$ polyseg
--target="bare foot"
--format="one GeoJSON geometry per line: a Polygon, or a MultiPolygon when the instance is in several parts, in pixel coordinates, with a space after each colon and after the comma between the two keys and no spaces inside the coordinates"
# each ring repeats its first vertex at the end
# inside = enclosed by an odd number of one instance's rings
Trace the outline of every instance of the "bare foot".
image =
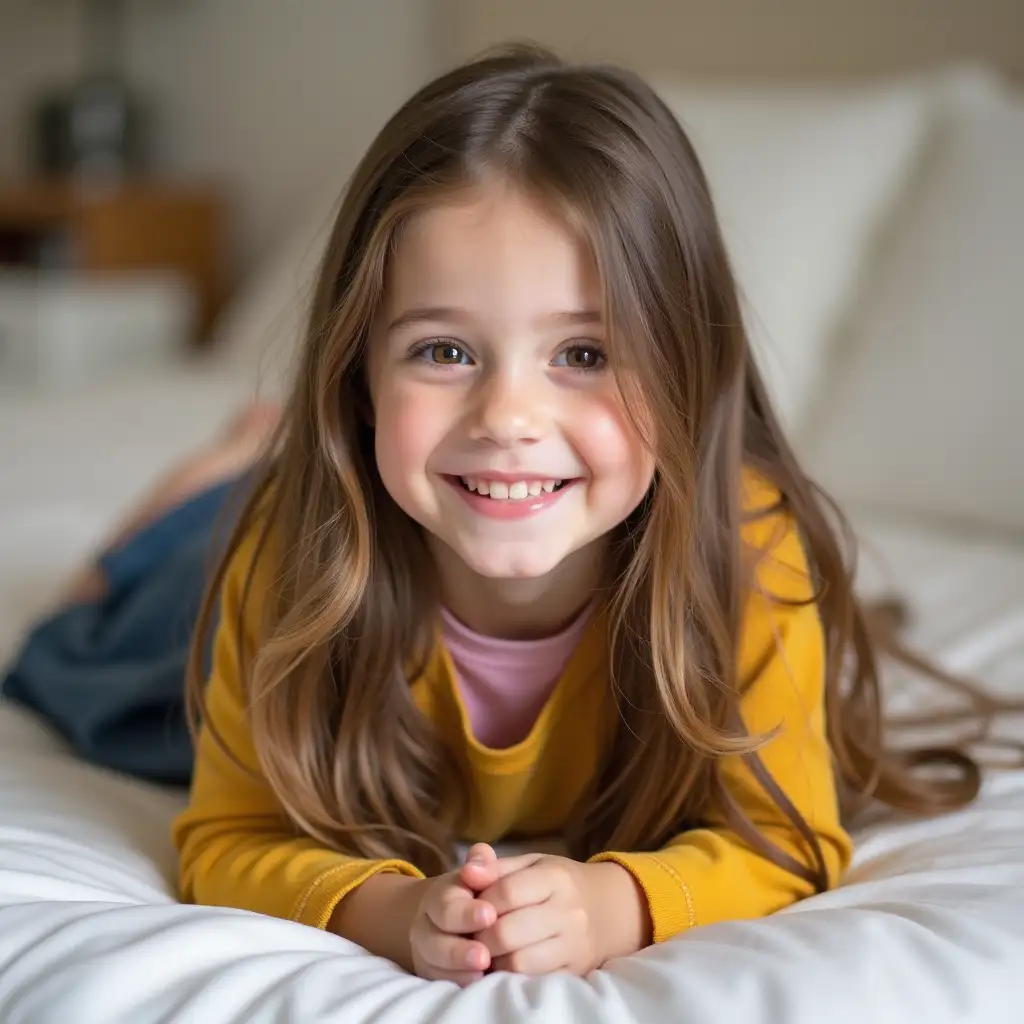
{"type": "Polygon", "coordinates": [[[174,474],[183,493],[181,499],[240,473],[250,467],[263,452],[280,420],[280,409],[276,404],[268,402],[254,402],[231,419],[221,434],[206,448],[197,453],[180,466],[174,474]]]}
{"type": "MultiPolygon", "coordinates": [[[[162,478],[130,513],[102,547],[107,550],[118,547],[169,509],[206,489],[240,474],[252,466],[263,452],[280,420],[280,408],[271,402],[253,402],[233,417],[218,437],[207,446],[187,458],[162,478]]],[[[102,572],[93,561],[81,568],[64,587],[58,599],[60,604],[99,600],[107,591],[107,582],[102,572]]]]}
{"type": "Polygon", "coordinates": [[[254,401],[230,420],[223,432],[222,436],[225,441],[256,438],[264,441],[280,422],[280,407],[275,403],[267,401],[258,402],[254,401]]]}
{"type": "MultiPolygon", "coordinates": [[[[206,489],[240,474],[252,466],[264,450],[280,420],[280,408],[271,402],[253,402],[232,418],[218,437],[207,446],[187,458],[163,477],[128,515],[103,546],[104,551],[118,547],[169,509],[206,489]]],[[[81,568],[63,588],[58,600],[62,604],[102,599],[107,590],[107,582],[102,572],[93,561],[81,568]]]]}

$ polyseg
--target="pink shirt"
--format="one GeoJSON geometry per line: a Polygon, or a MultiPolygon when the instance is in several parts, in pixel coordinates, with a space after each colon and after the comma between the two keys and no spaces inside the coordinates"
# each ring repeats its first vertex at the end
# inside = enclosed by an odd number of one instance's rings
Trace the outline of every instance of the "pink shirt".
{"type": "Polygon", "coordinates": [[[468,714],[474,739],[490,749],[502,749],[512,746],[526,738],[586,630],[593,608],[589,605],[567,628],[552,636],[534,640],[509,640],[484,636],[473,631],[442,607],[442,640],[455,667],[459,691],[468,714]]]}

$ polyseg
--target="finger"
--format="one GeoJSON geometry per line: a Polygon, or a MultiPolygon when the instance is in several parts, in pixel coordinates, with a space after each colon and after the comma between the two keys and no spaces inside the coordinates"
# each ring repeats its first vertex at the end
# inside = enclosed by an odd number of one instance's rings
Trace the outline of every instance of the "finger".
{"type": "Polygon", "coordinates": [[[498,918],[494,925],[476,934],[475,938],[487,948],[492,958],[503,956],[555,937],[561,933],[563,923],[561,915],[551,905],[532,906],[512,911],[498,918]]]}
{"type": "Polygon", "coordinates": [[[460,881],[473,891],[478,891],[493,883],[499,877],[495,866],[498,860],[496,852],[487,843],[478,843],[471,847],[467,853],[466,859],[459,873],[460,881]]]}
{"type": "Polygon", "coordinates": [[[535,864],[543,858],[542,854],[532,853],[513,857],[499,858],[493,862],[482,864],[465,864],[460,872],[460,880],[473,891],[480,892],[492,885],[501,878],[535,864]]]}
{"type": "Polygon", "coordinates": [[[448,972],[483,972],[490,966],[491,958],[487,949],[481,942],[439,932],[435,932],[421,944],[419,952],[422,959],[433,968],[448,972]]]}
{"type": "Polygon", "coordinates": [[[536,976],[570,969],[567,945],[559,935],[525,947],[512,953],[493,958],[491,966],[492,972],[502,971],[536,976]]]}
{"type": "Polygon", "coordinates": [[[442,932],[456,934],[469,934],[490,926],[495,922],[497,915],[494,909],[488,902],[475,898],[472,893],[456,884],[444,888],[437,899],[430,902],[425,909],[428,918],[434,926],[442,932]]]}
{"type": "Polygon", "coordinates": [[[483,971],[453,971],[436,968],[425,962],[421,962],[416,969],[416,973],[421,977],[427,980],[451,981],[462,988],[482,979],[485,975],[483,971]]]}
{"type": "Polygon", "coordinates": [[[449,972],[445,973],[441,976],[442,980],[452,981],[460,987],[464,988],[477,981],[482,980],[484,973],[480,971],[472,972],[449,972]]]}
{"type": "Polygon", "coordinates": [[[541,904],[551,897],[553,890],[552,874],[541,866],[533,865],[507,875],[479,893],[478,897],[492,906],[498,917],[513,910],[541,904]]]}
{"type": "Polygon", "coordinates": [[[465,863],[486,864],[495,862],[498,858],[494,849],[488,843],[478,843],[470,847],[465,858],[465,863]]]}

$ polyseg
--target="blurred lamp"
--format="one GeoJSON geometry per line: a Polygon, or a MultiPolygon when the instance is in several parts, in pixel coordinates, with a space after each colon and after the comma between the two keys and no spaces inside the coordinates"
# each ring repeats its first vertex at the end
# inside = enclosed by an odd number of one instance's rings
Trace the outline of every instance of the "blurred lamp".
{"type": "Polygon", "coordinates": [[[100,183],[115,183],[144,170],[146,161],[145,116],[140,104],[127,83],[124,73],[125,0],[79,0],[82,17],[86,70],[81,80],[70,88],[55,90],[42,97],[33,113],[33,168],[42,176],[68,178],[100,183]]]}

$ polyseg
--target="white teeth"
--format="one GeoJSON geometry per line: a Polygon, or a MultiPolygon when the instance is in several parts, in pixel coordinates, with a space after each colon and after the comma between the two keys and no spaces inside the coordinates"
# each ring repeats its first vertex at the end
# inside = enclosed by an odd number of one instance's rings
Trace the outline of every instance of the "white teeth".
{"type": "Polygon", "coordinates": [[[462,476],[461,480],[466,489],[497,500],[523,500],[529,497],[535,497],[545,492],[550,494],[561,481],[552,479],[544,480],[516,481],[510,484],[502,481],[491,481],[474,477],[462,476]]]}

